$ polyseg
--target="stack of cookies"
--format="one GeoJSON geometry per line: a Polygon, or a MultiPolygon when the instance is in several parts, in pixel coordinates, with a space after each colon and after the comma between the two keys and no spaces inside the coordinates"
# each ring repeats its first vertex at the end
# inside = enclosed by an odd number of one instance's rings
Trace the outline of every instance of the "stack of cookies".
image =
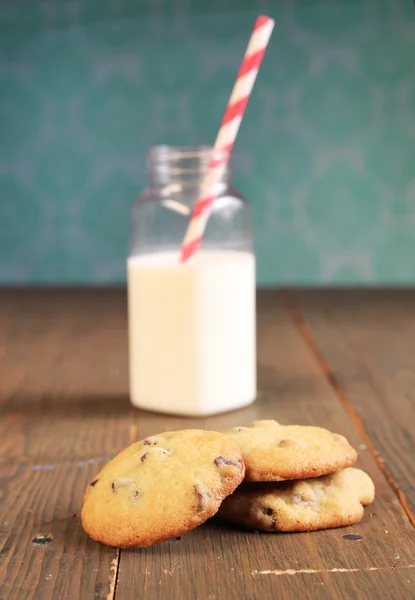
{"type": "Polygon", "coordinates": [[[351,468],[358,455],[344,437],[321,428],[304,426],[284,426],[274,421],[256,421],[249,427],[236,427],[224,433],[199,430],[186,430],[159,434],[133,444],[111,460],[89,484],[85,492],[82,513],[82,526],[92,538],[107,545],[120,547],[147,546],[179,536],[215,516],[258,531],[305,531],[343,526],[359,522],[363,515],[363,506],[374,500],[374,485],[369,476],[359,469],[351,468]]]}
{"type": "Polygon", "coordinates": [[[256,421],[249,427],[236,427],[226,433],[229,438],[235,440],[240,448],[246,469],[244,483],[230,496],[226,498],[219,509],[218,516],[249,528],[267,531],[297,532],[345,526],[359,522],[363,516],[363,506],[372,502],[374,498],[374,486],[370,477],[359,469],[351,468],[357,458],[357,454],[344,437],[319,427],[293,425],[284,427],[275,421],[256,421]]]}

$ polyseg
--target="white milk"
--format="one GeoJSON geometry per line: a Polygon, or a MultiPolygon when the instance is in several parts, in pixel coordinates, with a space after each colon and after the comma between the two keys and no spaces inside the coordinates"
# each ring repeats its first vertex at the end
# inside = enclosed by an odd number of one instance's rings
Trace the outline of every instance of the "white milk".
{"type": "Polygon", "coordinates": [[[130,258],[128,264],[130,387],[131,401],[135,406],[154,411],[192,416],[205,415],[231,410],[251,403],[256,395],[255,270],[254,255],[244,252],[202,251],[186,264],[179,264],[177,253],[153,254],[130,258]]]}

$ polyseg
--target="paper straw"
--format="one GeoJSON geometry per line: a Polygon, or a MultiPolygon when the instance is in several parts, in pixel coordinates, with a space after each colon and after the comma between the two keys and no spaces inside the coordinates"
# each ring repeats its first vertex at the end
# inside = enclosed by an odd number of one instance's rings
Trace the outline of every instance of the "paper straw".
{"type": "Polygon", "coordinates": [[[207,168],[206,175],[202,183],[200,197],[195,205],[185,237],[182,245],[180,258],[181,262],[185,262],[194,255],[201,243],[212,205],[216,197],[214,190],[227,163],[237,135],[254,83],[274,26],[274,20],[265,16],[259,16],[256,22],[226,110],[213,148],[212,155],[207,168]]]}

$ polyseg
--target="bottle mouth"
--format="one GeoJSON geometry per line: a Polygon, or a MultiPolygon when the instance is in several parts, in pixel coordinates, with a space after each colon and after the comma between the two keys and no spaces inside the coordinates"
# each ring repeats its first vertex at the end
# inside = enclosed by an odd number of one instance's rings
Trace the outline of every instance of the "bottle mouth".
{"type": "Polygon", "coordinates": [[[147,162],[147,168],[150,173],[156,171],[167,174],[167,172],[172,176],[188,176],[195,175],[200,176],[205,173],[209,163],[213,158],[217,160],[226,160],[226,166],[224,171],[228,172],[228,168],[230,157],[228,151],[220,150],[216,150],[208,146],[177,146],[159,145],[151,148],[148,153],[147,162]]]}

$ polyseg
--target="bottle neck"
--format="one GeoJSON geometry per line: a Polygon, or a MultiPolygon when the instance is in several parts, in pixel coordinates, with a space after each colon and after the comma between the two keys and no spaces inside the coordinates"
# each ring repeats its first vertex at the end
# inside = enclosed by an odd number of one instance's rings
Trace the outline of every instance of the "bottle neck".
{"type": "Polygon", "coordinates": [[[200,188],[207,170],[209,163],[213,158],[218,161],[224,159],[225,162],[223,168],[217,170],[218,176],[216,183],[218,193],[229,185],[230,179],[230,169],[228,153],[224,154],[224,152],[215,150],[209,147],[200,146],[196,147],[187,147],[157,146],[150,149],[147,159],[147,169],[151,186],[172,186],[180,189],[187,188],[191,189],[200,188]]]}

